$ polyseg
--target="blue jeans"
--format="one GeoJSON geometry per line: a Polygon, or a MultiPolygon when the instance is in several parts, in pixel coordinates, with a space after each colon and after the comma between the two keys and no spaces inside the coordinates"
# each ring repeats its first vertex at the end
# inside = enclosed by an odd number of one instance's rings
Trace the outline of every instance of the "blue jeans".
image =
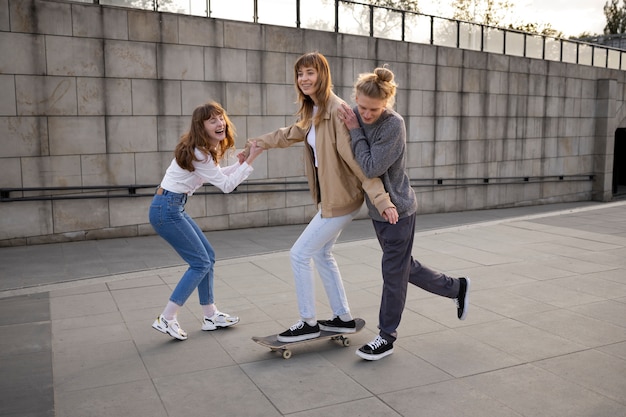
{"type": "Polygon", "coordinates": [[[315,304],[315,287],[312,260],[314,262],[324,286],[333,314],[338,316],[350,312],[348,303],[340,272],[332,252],[333,247],[343,228],[348,225],[360,210],[357,210],[347,215],[330,218],[322,218],[320,210],[313,218],[299,237],[290,250],[291,265],[294,275],[297,298],[301,319],[316,319],[315,304]]]}
{"type": "Polygon", "coordinates": [[[149,210],[149,220],[155,231],[170,244],[189,266],[175,288],[169,300],[180,306],[184,304],[194,290],[198,289],[199,300],[201,305],[214,304],[213,288],[215,253],[202,231],[188,214],[183,210],[187,199],[187,194],[173,193],[165,190],[162,195],[155,195],[149,210]]]}

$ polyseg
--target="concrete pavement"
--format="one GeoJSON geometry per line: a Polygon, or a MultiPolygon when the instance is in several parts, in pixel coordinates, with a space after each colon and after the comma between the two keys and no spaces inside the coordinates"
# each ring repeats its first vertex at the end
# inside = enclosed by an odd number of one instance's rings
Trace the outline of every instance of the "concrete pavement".
{"type": "MultiPolygon", "coordinates": [[[[455,276],[467,275],[473,278],[469,314],[466,321],[458,321],[453,302],[411,287],[394,354],[377,362],[362,361],[353,350],[375,337],[380,291],[380,251],[369,221],[354,221],[335,248],[353,314],[367,320],[366,330],[352,336],[350,348],[322,340],[295,348],[288,361],[249,340],[253,336],[282,331],[298,318],[288,251],[303,225],[206,233],[218,252],[215,287],[219,309],[242,317],[237,327],[202,333],[196,295],[192,296],[178,317],[190,338],[181,343],[151,329],[152,320],[159,313],[184,269],[174,252],[157,237],[82,242],[0,249],[1,278],[0,283],[0,374],[0,416],[295,416],[475,416],[626,417],[626,203],[582,203],[420,216],[413,255],[424,264],[455,276]]],[[[318,316],[323,319],[330,314],[323,288],[318,286],[318,316]]]]}

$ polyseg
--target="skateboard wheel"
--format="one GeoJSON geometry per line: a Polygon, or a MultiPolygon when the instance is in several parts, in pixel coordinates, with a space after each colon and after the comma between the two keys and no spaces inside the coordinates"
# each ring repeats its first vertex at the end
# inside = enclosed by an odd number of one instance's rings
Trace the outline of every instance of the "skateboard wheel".
{"type": "Polygon", "coordinates": [[[350,344],[350,339],[348,338],[343,338],[342,340],[342,344],[344,347],[348,347],[350,344]]]}
{"type": "Polygon", "coordinates": [[[288,359],[292,356],[292,352],[288,349],[287,349],[282,352],[282,356],[284,359],[288,359]]]}

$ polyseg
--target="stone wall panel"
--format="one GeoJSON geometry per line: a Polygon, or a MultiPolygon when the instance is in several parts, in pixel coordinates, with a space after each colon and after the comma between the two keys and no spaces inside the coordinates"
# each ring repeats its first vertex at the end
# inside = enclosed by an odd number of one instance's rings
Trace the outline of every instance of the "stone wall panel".
{"type": "Polygon", "coordinates": [[[71,36],[72,32],[72,28],[71,3],[66,3],[35,0],[33,1],[10,1],[9,3],[11,26],[11,31],[16,32],[21,32],[45,34],[71,36]]]}
{"type": "Polygon", "coordinates": [[[249,54],[246,50],[242,50],[226,48],[206,48],[204,56],[205,62],[206,72],[204,76],[207,81],[245,82],[249,81],[248,72],[259,72],[259,63],[253,60],[250,64],[248,61],[249,54]]]}
{"type": "Polygon", "coordinates": [[[16,108],[15,77],[12,75],[0,75],[0,91],[2,91],[0,98],[0,116],[16,116],[16,108]]]}
{"type": "Polygon", "coordinates": [[[229,21],[223,21],[224,44],[223,47],[250,50],[264,50],[263,45],[264,33],[265,26],[258,25],[250,23],[229,21]]]}
{"type": "Polygon", "coordinates": [[[77,100],[76,77],[66,77],[24,76],[16,75],[16,102],[17,112],[19,116],[63,115],[68,116],[76,116],[78,104],[77,100]]]}
{"type": "MultiPolygon", "coordinates": [[[[133,41],[158,43],[160,42],[177,44],[179,39],[179,17],[176,15],[171,15],[164,13],[147,13],[143,11],[133,10],[131,9],[126,11],[128,26],[128,40],[133,41]]],[[[184,22],[188,19],[184,17],[184,22]]]]}
{"type": "Polygon", "coordinates": [[[53,233],[53,225],[51,201],[34,201],[32,202],[12,202],[0,204],[0,241],[5,240],[9,241],[21,238],[27,238],[33,236],[45,236],[53,233]]]}
{"type": "Polygon", "coordinates": [[[50,155],[67,155],[104,153],[107,151],[106,140],[105,122],[104,117],[48,117],[48,125],[50,145],[50,155]]]}
{"type": "Polygon", "coordinates": [[[224,33],[223,22],[215,19],[207,19],[203,17],[186,17],[180,20],[183,24],[178,25],[178,38],[177,43],[188,45],[211,46],[220,48],[224,47],[224,33]]]}
{"type": "Polygon", "coordinates": [[[2,144],[0,147],[0,158],[5,158],[27,156],[41,156],[49,154],[48,130],[47,118],[43,117],[0,117],[0,140],[2,144]]]}
{"type": "Polygon", "coordinates": [[[108,117],[106,120],[107,144],[106,152],[110,153],[147,152],[153,152],[158,150],[157,139],[157,124],[156,117],[152,116],[137,116],[131,117],[121,116],[119,117],[108,117]]]}
{"type": "Polygon", "coordinates": [[[105,74],[107,77],[118,78],[157,78],[157,48],[155,44],[143,42],[127,42],[115,40],[107,40],[104,44],[105,74]]]}
{"type": "MultiPolygon", "coordinates": [[[[614,131],[626,122],[626,80],[622,71],[363,36],[173,14],[73,2],[0,0],[0,127],[0,184],[3,188],[144,185],[143,197],[126,197],[127,190],[105,191],[115,198],[0,203],[1,218],[24,224],[0,228],[0,245],[33,243],[154,234],[146,218],[150,197],[170,163],[179,138],[188,128],[194,107],[214,99],[225,107],[237,129],[236,148],[243,149],[247,140],[295,122],[294,62],[301,54],[315,50],[324,53],[330,63],[335,93],[351,104],[353,83],[357,76],[386,63],[395,72],[398,85],[396,108],[407,124],[407,171],[415,182],[421,213],[610,198],[614,131]],[[595,174],[595,181],[558,180],[559,176],[595,174]],[[557,177],[553,182],[518,182],[522,177],[557,177]],[[433,183],[437,178],[445,181],[441,187],[433,183]]],[[[255,161],[253,174],[236,192],[226,195],[209,185],[190,198],[187,210],[204,230],[304,223],[317,212],[305,184],[287,184],[305,180],[302,142],[286,149],[269,149],[255,161]],[[254,193],[258,181],[274,183],[259,187],[272,192],[254,193]]],[[[66,194],[83,191],[46,190],[11,193],[11,197],[66,194]]],[[[358,216],[368,217],[364,206],[358,216]]],[[[236,151],[223,164],[236,159],[236,151]]]]}
{"type": "Polygon", "coordinates": [[[10,31],[9,7],[9,1],[7,0],[0,0],[0,30],[3,31],[10,31]]]}
{"type": "Polygon", "coordinates": [[[113,154],[81,155],[81,173],[84,186],[125,185],[137,184],[135,172],[136,170],[134,154],[130,153],[124,153],[122,154],[113,154]]]}
{"type": "Polygon", "coordinates": [[[13,187],[17,184],[21,183],[21,162],[19,158],[0,158],[0,187],[4,187],[9,188],[13,187]]]}
{"type": "Polygon", "coordinates": [[[216,101],[226,108],[229,114],[238,114],[231,110],[227,101],[226,90],[226,84],[219,82],[209,82],[181,81],[181,97],[182,115],[191,115],[197,106],[210,101],[216,101]]]}
{"type": "Polygon", "coordinates": [[[97,39],[72,37],[46,36],[47,75],[70,76],[95,77],[100,77],[104,76],[104,68],[102,40],[97,39]]]}
{"type": "Polygon", "coordinates": [[[204,48],[199,46],[161,44],[157,44],[157,54],[158,60],[157,64],[158,70],[158,78],[162,79],[177,80],[204,80],[204,48]]]}
{"type": "Polygon", "coordinates": [[[80,156],[76,155],[67,155],[63,156],[33,157],[27,157],[21,158],[22,178],[22,187],[78,187],[82,185],[82,181],[80,161],[80,156]]]}
{"type": "Polygon", "coordinates": [[[127,17],[128,13],[124,9],[106,8],[95,8],[88,5],[72,4],[72,32],[73,36],[81,37],[96,38],[100,39],[104,38],[109,39],[128,39],[128,21],[127,17]]]}
{"type": "MultiPolygon", "coordinates": [[[[144,152],[134,154],[135,175],[132,183],[142,185],[154,185],[159,184],[166,170],[169,166],[173,158],[173,152],[144,152]]],[[[144,193],[152,193],[154,189],[140,190],[144,193]]]]}
{"type": "Polygon", "coordinates": [[[54,233],[58,234],[83,230],[104,229],[109,227],[109,205],[107,199],[92,199],[90,200],[59,200],[53,202],[53,211],[54,233]]]}

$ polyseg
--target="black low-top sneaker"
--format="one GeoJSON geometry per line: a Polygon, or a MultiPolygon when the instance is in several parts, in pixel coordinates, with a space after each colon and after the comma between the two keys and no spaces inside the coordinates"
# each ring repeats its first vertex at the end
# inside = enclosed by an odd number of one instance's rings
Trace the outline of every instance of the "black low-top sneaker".
{"type": "Polygon", "coordinates": [[[307,323],[301,320],[296,323],[287,330],[281,333],[277,336],[277,340],[281,342],[294,342],[317,338],[320,336],[320,327],[316,322],[315,326],[311,326],[307,323]]]}
{"type": "Polygon", "coordinates": [[[394,344],[379,336],[377,336],[373,341],[363,346],[356,351],[356,354],[363,359],[372,361],[381,359],[393,353],[393,345],[394,344]]]}
{"type": "Polygon", "coordinates": [[[332,320],[318,320],[318,324],[321,330],[340,333],[352,333],[356,332],[356,323],[354,319],[347,321],[342,321],[339,317],[335,316],[332,320]]]}
{"type": "Polygon", "coordinates": [[[458,296],[454,300],[456,304],[457,308],[457,315],[460,320],[464,320],[467,315],[469,303],[470,278],[460,278],[460,287],[458,296]]]}

